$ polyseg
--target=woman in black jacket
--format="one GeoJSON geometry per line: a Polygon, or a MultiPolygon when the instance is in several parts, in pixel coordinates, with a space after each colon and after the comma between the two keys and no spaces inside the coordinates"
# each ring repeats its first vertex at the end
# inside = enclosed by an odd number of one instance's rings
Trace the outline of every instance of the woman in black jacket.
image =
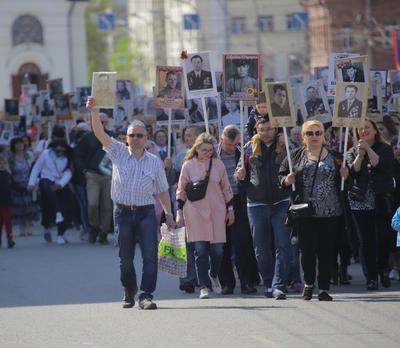
{"type": "Polygon", "coordinates": [[[279,179],[282,186],[287,188],[295,183],[295,191],[293,195],[293,203],[300,203],[309,202],[314,208],[314,212],[309,216],[295,220],[295,227],[298,231],[299,244],[301,252],[301,261],[304,273],[305,286],[303,296],[304,300],[311,300],[316,276],[316,262],[318,258],[318,283],[319,291],[318,300],[323,301],[331,301],[332,297],[328,294],[330,282],[334,234],[337,228],[339,220],[345,212],[343,199],[340,190],[341,177],[347,178],[348,172],[347,167],[341,168],[341,158],[324,147],[324,127],[319,121],[313,120],[304,123],[302,127],[302,135],[304,146],[291,152],[291,156],[293,164],[293,172],[290,173],[287,158],[282,164],[279,171],[279,179]]]}
{"type": "Polygon", "coordinates": [[[358,226],[361,247],[366,269],[367,285],[367,290],[378,290],[378,271],[380,276],[382,286],[390,288],[389,269],[389,254],[391,247],[391,235],[390,219],[394,212],[393,201],[393,193],[395,188],[393,167],[394,161],[394,155],[391,146],[382,140],[377,126],[372,120],[366,120],[363,128],[357,130],[360,139],[357,145],[348,152],[346,161],[350,168],[350,176],[353,181],[353,185],[349,191],[349,198],[350,206],[358,226]]]}

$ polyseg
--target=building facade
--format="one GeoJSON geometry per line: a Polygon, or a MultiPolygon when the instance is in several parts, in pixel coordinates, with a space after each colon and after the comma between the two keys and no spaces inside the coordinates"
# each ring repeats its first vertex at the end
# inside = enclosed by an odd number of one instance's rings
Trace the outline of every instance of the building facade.
{"type": "Polygon", "coordinates": [[[394,30],[400,30],[400,8],[398,0],[382,0],[378,1],[370,0],[300,0],[301,4],[307,9],[309,16],[309,30],[310,64],[311,68],[328,65],[328,52],[352,52],[369,55],[370,67],[374,69],[395,69],[392,42],[392,34],[394,30]]]}
{"type": "Polygon", "coordinates": [[[2,0],[0,15],[0,67],[2,74],[0,85],[0,100],[12,97],[17,98],[20,94],[20,86],[28,78],[29,82],[37,84],[39,89],[45,89],[47,79],[62,78],[65,92],[72,91],[77,85],[87,85],[87,63],[85,22],[84,18],[85,2],[72,2],[64,0],[2,0]]]}
{"type": "Polygon", "coordinates": [[[129,0],[128,7],[130,32],[138,43],[143,57],[137,66],[144,71],[142,83],[148,88],[155,82],[155,65],[180,65],[179,55],[184,48],[188,51],[205,50],[213,51],[216,70],[222,70],[222,53],[260,53],[262,58],[263,76],[278,80],[287,79],[288,75],[303,73],[308,71],[307,22],[304,9],[297,0],[129,0]]]}

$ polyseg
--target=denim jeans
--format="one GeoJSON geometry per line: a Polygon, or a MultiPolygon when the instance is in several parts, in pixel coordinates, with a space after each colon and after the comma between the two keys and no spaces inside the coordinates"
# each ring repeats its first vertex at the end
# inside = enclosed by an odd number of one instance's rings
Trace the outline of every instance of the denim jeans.
{"type": "Polygon", "coordinates": [[[212,244],[209,242],[203,241],[194,242],[195,248],[195,260],[197,268],[199,283],[201,287],[211,288],[211,283],[208,274],[209,269],[211,277],[217,277],[220,269],[223,255],[223,249],[224,243],[218,243],[212,244]]]}
{"type": "Polygon", "coordinates": [[[143,262],[142,276],[140,288],[141,292],[139,299],[147,298],[152,299],[152,294],[155,290],[156,286],[158,265],[157,252],[158,247],[157,234],[157,227],[154,207],[147,207],[131,210],[123,208],[115,207],[114,214],[115,222],[118,227],[118,238],[121,276],[120,276],[121,282],[125,289],[134,293],[137,293],[137,282],[134,264],[135,248],[137,237],[139,241],[143,262]]]}
{"type": "Polygon", "coordinates": [[[179,278],[180,284],[181,285],[187,283],[189,283],[196,287],[197,281],[195,259],[194,252],[195,254],[195,244],[193,243],[186,243],[187,255],[187,276],[183,278],[179,278]]]}
{"type": "Polygon", "coordinates": [[[73,186],[75,195],[79,204],[80,210],[80,216],[84,232],[88,234],[90,228],[89,224],[88,215],[88,205],[85,185],[79,184],[74,184],[73,186]]]}
{"type": "Polygon", "coordinates": [[[287,210],[289,202],[284,201],[274,205],[263,205],[248,207],[248,215],[253,238],[253,243],[259,270],[264,281],[266,288],[271,288],[278,289],[282,291],[286,291],[288,272],[288,268],[290,257],[290,236],[289,231],[285,223],[287,210]],[[273,255],[272,246],[273,240],[275,247],[275,258],[273,255]]]}

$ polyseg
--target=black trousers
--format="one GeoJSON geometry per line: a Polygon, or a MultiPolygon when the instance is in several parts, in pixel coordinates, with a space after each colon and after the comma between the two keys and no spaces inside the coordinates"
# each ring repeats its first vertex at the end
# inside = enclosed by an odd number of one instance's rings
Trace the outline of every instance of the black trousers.
{"type": "Polygon", "coordinates": [[[233,202],[235,215],[235,223],[231,226],[227,227],[227,241],[224,246],[223,259],[219,274],[219,278],[222,286],[225,287],[235,288],[236,282],[233,270],[232,256],[234,256],[235,263],[242,289],[245,285],[254,286],[258,284],[260,280],[258,272],[257,263],[253,247],[253,243],[247,213],[246,201],[237,194],[234,198],[233,202]]]}
{"type": "Polygon", "coordinates": [[[314,285],[316,277],[316,271],[317,259],[318,261],[318,286],[320,290],[329,290],[330,282],[332,260],[333,248],[333,236],[337,229],[338,222],[339,218],[335,217],[329,218],[321,218],[313,217],[303,219],[298,222],[298,231],[299,245],[301,252],[301,262],[304,274],[304,281],[306,285],[314,285]]]}
{"type": "Polygon", "coordinates": [[[340,217],[342,218],[338,218],[337,225],[337,231],[334,232],[333,239],[332,268],[331,270],[332,276],[337,275],[338,269],[338,262],[337,264],[338,254],[340,257],[340,271],[347,272],[347,268],[350,264],[351,253],[351,249],[349,239],[349,234],[346,230],[345,221],[344,217],[340,217]]]}

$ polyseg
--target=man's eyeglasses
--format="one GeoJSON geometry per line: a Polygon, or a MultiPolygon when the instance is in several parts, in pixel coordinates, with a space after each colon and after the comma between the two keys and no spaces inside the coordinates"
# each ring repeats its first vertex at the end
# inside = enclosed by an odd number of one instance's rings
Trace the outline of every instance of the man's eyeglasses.
{"type": "Polygon", "coordinates": [[[140,139],[144,137],[145,135],[141,133],[132,133],[127,135],[131,138],[135,138],[136,137],[140,139]]]}
{"type": "Polygon", "coordinates": [[[323,132],[321,131],[306,131],[305,134],[307,137],[316,136],[318,137],[323,135],[323,132]]]}

